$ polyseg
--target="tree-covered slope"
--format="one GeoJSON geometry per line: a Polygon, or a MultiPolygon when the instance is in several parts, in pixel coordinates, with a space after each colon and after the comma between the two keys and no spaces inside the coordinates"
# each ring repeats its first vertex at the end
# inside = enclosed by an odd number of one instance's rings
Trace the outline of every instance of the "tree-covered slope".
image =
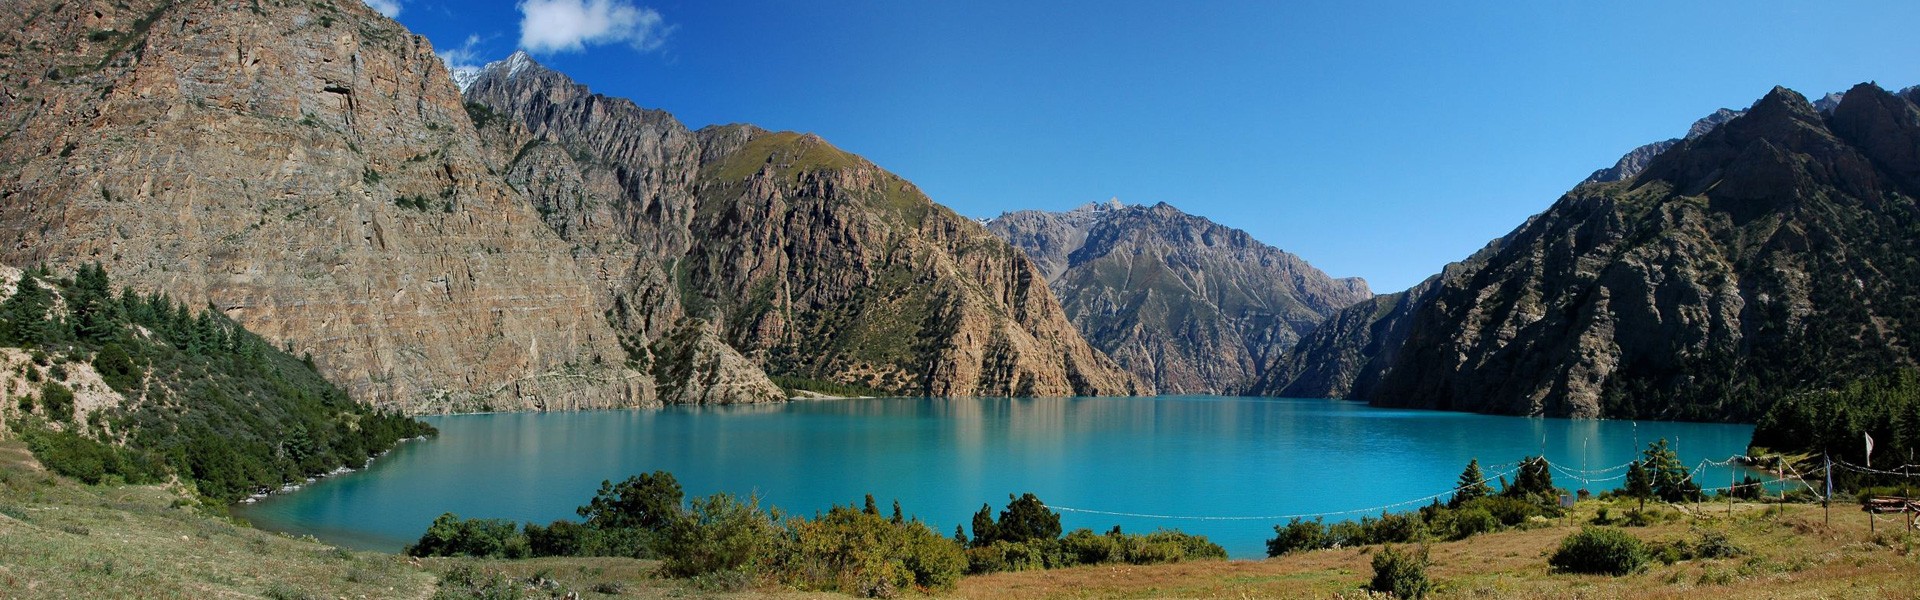
{"type": "Polygon", "coordinates": [[[48,270],[8,271],[15,283],[0,303],[0,352],[9,368],[0,378],[6,396],[0,404],[0,421],[27,440],[41,461],[54,470],[87,482],[116,479],[133,482],[160,481],[176,475],[212,501],[231,502],[252,493],[345,468],[358,468],[404,439],[434,433],[429,425],[360,404],[318,374],[310,361],[291,356],[210,309],[195,311],[166,297],[113,289],[99,265],[84,265],[72,278],[55,278],[48,270]]]}

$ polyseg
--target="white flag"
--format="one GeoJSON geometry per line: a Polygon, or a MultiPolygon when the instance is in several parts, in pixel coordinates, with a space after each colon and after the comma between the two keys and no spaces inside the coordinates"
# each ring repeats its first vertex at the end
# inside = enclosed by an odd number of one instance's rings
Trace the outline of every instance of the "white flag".
{"type": "Polygon", "coordinates": [[[1871,467],[1871,454],[1873,450],[1874,441],[1870,434],[1863,432],[1863,436],[1865,436],[1866,466],[1871,467]]]}

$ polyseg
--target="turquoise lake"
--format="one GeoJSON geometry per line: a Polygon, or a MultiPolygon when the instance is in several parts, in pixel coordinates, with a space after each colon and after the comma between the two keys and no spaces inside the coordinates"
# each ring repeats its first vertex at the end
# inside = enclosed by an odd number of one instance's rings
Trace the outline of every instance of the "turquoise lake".
{"type": "MultiPolygon", "coordinates": [[[[1689,466],[1743,453],[1753,427],[1746,425],[1545,419],[1373,408],[1341,400],[1220,397],[1042,399],[886,399],[794,402],[781,405],[430,417],[440,437],[404,444],[363,471],[321,480],[299,491],[236,507],[234,513],[266,529],[302,534],[354,548],[395,551],[413,540],[442,512],[544,523],[574,515],[605,480],[656,470],[672,471],[691,497],[719,492],[751,494],[790,513],[809,514],[874,493],[884,510],[896,498],[907,512],[948,535],[986,502],[1002,508],[1010,493],[1033,492],[1051,506],[1156,516],[1125,516],[1062,511],[1063,526],[1146,532],[1162,526],[1207,535],[1237,558],[1259,558],[1279,516],[1367,509],[1446,493],[1468,460],[1477,457],[1492,476],[1526,455],[1541,454],[1568,470],[1599,470],[1631,461],[1648,442],[1666,437],[1689,466]],[[1257,517],[1244,519],[1177,519],[1164,517],[1257,517]]],[[[1564,470],[1553,473],[1560,488],[1603,490],[1619,486],[1620,469],[1590,476],[1615,479],[1586,485],[1564,470]]],[[[1731,472],[1709,466],[1699,477],[1704,487],[1725,486],[1731,472]]]]}

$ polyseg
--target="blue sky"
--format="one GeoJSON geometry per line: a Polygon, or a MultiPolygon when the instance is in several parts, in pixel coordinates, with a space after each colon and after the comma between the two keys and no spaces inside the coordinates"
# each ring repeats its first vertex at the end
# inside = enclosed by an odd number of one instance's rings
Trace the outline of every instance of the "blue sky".
{"type": "Polygon", "coordinates": [[[1115,196],[1130,204],[1163,201],[1234,227],[1303,257],[1335,276],[1365,276],[1379,293],[1404,289],[1515,227],[1587,175],[1639,144],[1680,135],[1693,120],[1721,107],[1743,108],[1777,84],[1814,96],[1871,80],[1893,89],[1920,83],[1911,27],[1920,21],[1920,2],[1707,2],[1667,1],[1460,3],[1422,2],[1273,2],[1239,3],[593,0],[369,0],[461,61],[484,63],[528,46],[539,60],[602,92],[670,111],[690,126],[736,122],[815,133],[919,184],[934,200],[976,218],[1027,208],[1058,210],[1115,196]]]}

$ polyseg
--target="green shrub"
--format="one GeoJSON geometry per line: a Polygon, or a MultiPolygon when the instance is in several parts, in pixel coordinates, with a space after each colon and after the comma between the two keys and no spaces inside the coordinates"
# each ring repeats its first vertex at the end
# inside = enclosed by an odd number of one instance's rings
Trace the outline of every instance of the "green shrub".
{"type": "Polygon", "coordinates": [[[1374,574],[1368,586],[1370,591],[1393,594],[1397,598],[1412,600],[1424,597],[1434,586],[1425,573],[1429,562],[1424,548],[1417,553],[1402,553],[1389,544],[1372,558],[1374,574]]]}
{"type": "Polygon", "coordinates": [[[545,527],[531,523],[524,524],[523,533],[527,540],[531,556],[539,557],[560,556],[580,556],[584,554],[587,546],[586,541],[589,530],[581,524],[562,519],[554,521],[545,527]]]}
{"type": "Polygon", "coordinates": [[[829,590],[872,597],[887,597],[907,589],[929,590],[950,588],[968,565],[961,546],[917,521],[895,520],[849,506],[837,506],[815,519],[792,519],[787,526],[792,544],[782,562],[781,576],[786,582],[807,589],[829,590]]]}
{"type": "Polygon", "coordinates": [[[1546,513],[1540,505],[1520,498],[1505,496],[1490,496],[1467,503],[1464,508],[1468,509],[1477,508],[1486,510],[1504,526],[1517,526],[1526,522],[1533,516],[1542,516],[1546,513]]]}
{"type": "Polygon", "coordinates": [[[1404,543],[1418,540],[1426,534],[1424,524],[1415,514],[1403,513],[1383,513],[1379,519],[1363,518],[1361,523],[1366,543],[1371,544],[1404,543]]]}
{"type": "Polygon", "coordinates": [[[1125,557],[1118,536],[1095,534],[1092,530],[1083,528],[1068,533],[1061,541],[1061,551],[1070,560],[1077,564],[1097,564],[1122,561],[1125,557]]]}
{"type": "Polygon", "coordinates": [[[103,346],[93,359],[93,365],[110,387],[123,394],[131,395],[135,390],[143,374],[126,350],[119,343],[108,343],[103,346]]]}
{"type": "Polygon", "coordinates": [[[975,574],[1012,571],[1040,570],[1066,565],[1057,557],[1059,542],[1052,540],[1033,540],[1025,542],[1010,542],[1002,540],[986,546],[967,549],[968,573],[975,574]]]}
{"type": "Polygon", "coordinates": [[[37,459],[49,470],[88,484],[98,484],[111,479],[137,484],[159,481],[164,477],[164,468],[150,457],[132,450],[103,443],[73,432],[42,429],[29,429],[23,436],[37,459]]]}
{"type": "Polygon", "coordinates": [[[1739,557],[1747,554],[1747,550],[1737,545],[1722,532],[1717,530],[1708,529],[1699,531],[1699,540],[1692,546],[1692,554],[1697,557],[1714,559],[1739,557]]]}
{"type": "Polygon", "coordinates": [[[656,531],[663,530],[680,516],[684,494],[681,487],[670,472],[656,471],[651,473],[633,476],[617,484],[603,480],[601,487],[588,505],[579,507],[575,512],[585,519],[586,527],[604,530],[634,528],[656,531]]]}
{"type": "Polygon", "coordinates": [[[1287,524],[1275,526],[1276,536],[1267,541],[1267,556],[1275,557],[1294,552],[1309,551],[1329,547],[1327,532],[1320,517],[1309,522],[1297,517],[1290,520],[1287,524]]]}
{"type": "Polygon", "coordinates": [[[1160,561],[1149,560],[1142,556],[1129,554],[1126,561],[1133,564],[1153,564],[1157,562],[1177,562],[1182,560],[1223,559],[1228,558],[1225,549],[1209,540],[1205,536],[1189,534],[1176,530],[1159,530],[1142,536],[1148,546],[1167,547],[1177,551],[1168,560],[1160,561]]]}
{"type": "Polygon", "coordinates": [[[1483,507],[1475,506],[1448,512],[1448,526],[1452,539],[1462,539],[1475,535],[1491,532],[1500,528],[1501,523],[1494,515],[1483,507]]]}
{"type": "Polygon", "coordinates": [[[442,556],[466,556],[496,558],[524,558],[531,555],[527,537],[519,532],[518,526],[511,521],[500,519],[480,519],[464,520],[450,512],[439,516],[418,541],[404,549],[406,554],[419,557],[442,556]]]}
{"type": "Polygon", "coordinates": [[[582,545],[580,555],[587,556],[607,556],[637,558],[658,558],[660,541],[665,533],[632,528],[601,530],[587,528],[581,541],[582,545]]]}
{"type": "Polygon", "coordinates": [[[1639,571],[1645,567],[1649,559],[1648,549],[1640,540],[1618,529],[1588,526],[1564,539],[1560,547],[1550,558],[1549,564],[1561,572],[1615,575],[1623,575],[1639,571]]]}
{"type": "Polygon", "coordinates": [[[756,498],[743,502],[725,492],[693,500],[689,512],[667,524],[661,550],[663,571],[673,576],[690,577],[727,572],[736,572],[750,576],[761,574],[778,548],[782,535],[772,516],[760,510],[756,498]]]}
{"type": "Polygon", "coordinates": [[[1325,528],[1323,547],[1343,547],[1366,544],[1366,531],[1360,522],[1350,521],[1337,522],[1325,528]]]}
{"type": "Polygon", "coordinates": [[[45,408],[47,416],[52,420],[59,422],[69,422],[73,421],[75,398],[72,390],[61,384],[50,381],[43,384],[41,391],[40,406],[45,408]]]}

